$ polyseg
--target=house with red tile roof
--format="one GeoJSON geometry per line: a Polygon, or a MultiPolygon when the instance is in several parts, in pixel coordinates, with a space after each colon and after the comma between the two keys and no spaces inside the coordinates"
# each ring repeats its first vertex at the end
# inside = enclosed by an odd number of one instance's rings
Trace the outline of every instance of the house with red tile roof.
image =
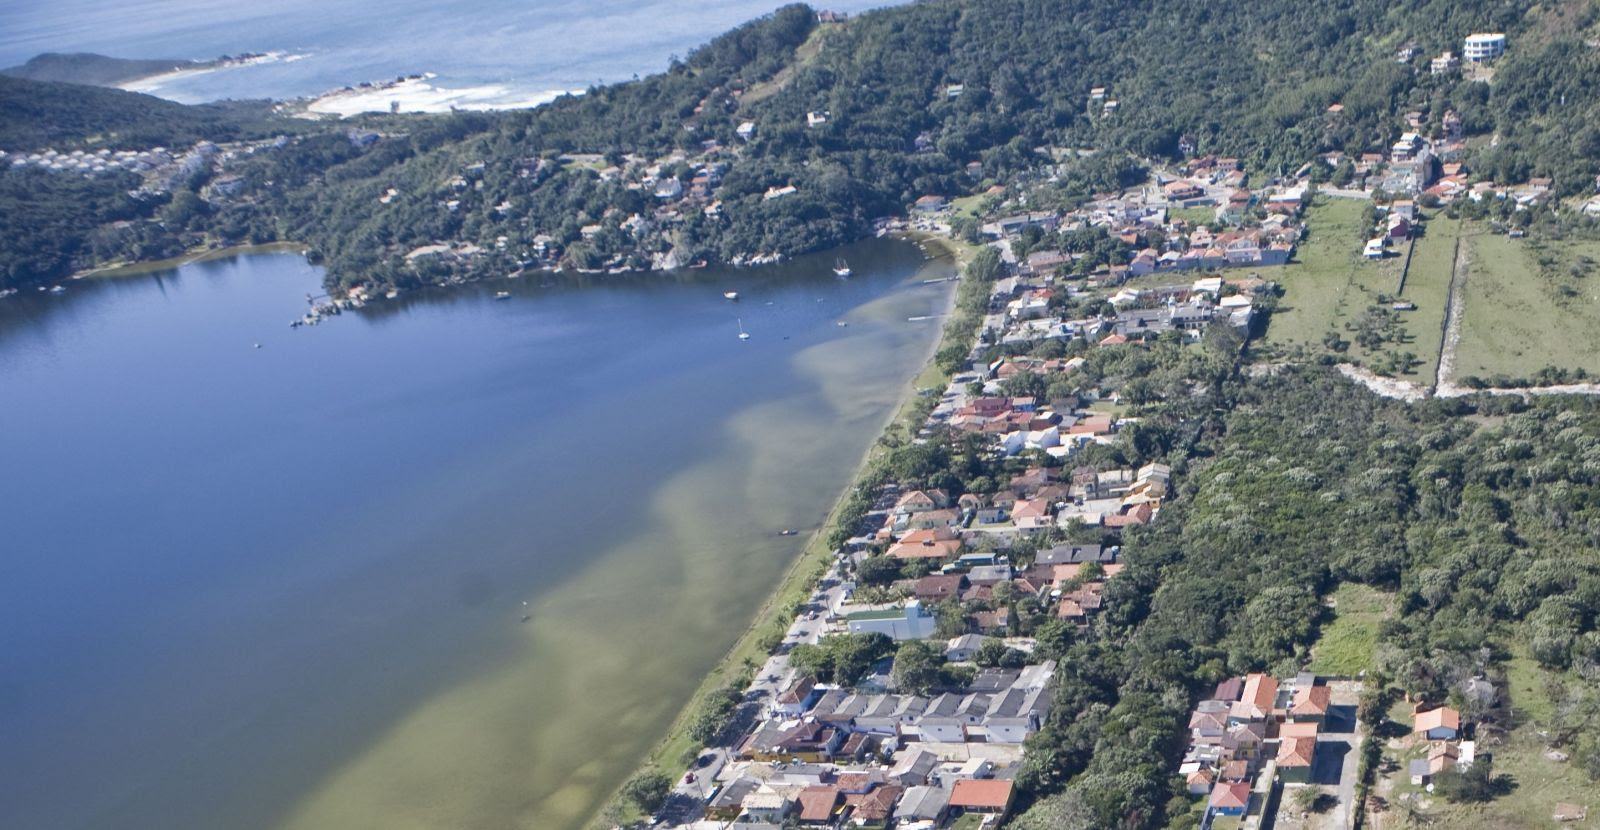
{"type": "Polygon", "coordinates": [[[1306,737],[1316,738],[1320,732],[1320,724],[1312,721],[1293,721],[1280,724],[1278,728],[1278,736],[1283,739],[1306,737]]]}
{"type": "Polygon", "coordinates": [[[1425,708],[1421,703],[1413,709],[1414,724],[1413,734],[1421,734],[1429,740],[1454,740],[1459,736],[1460,726],[1460,715],[1458,711],[1448,706],[1441,706],[1434,708],[1425,708]]]}
{"type": "Polygon", "coordinates": [[[1279,776],[1286,782],[1305,783],[1309,781],[1317,743],[1314,737],[1294,737],[1281,739],[1277,755],[1277,767],[1279,776]]]}
{"type": "Polygon", "coordinates": [[[838,787],[831,785],[818,785],[803,788],[799,793],[796,800],[799,806],[798,820],[801,824],[812,825],[832,825],[835,820],[835,809],[840,797],[838,787]]]}
{"type": "Polygon", "coordinates": [[[1249,806],[1251,791],[1248,783],[1237,782],[1235,783],[1218,783],[1212,791],[1208,804],[1209,810],[1215,814],[1226,816],[1243,816],[1249,806]]]}
{"type": "Polygon", "coordinates": [[[1295,690],[1288,712],[1289,719],[1293,721],[1312,721],[1318,723],[1325,721],[1331,704],[1331,689],[1325,685],[1301,686],[1295,690]]]}
{"type": "Polygon", "coordinates": [[[1052,503],[1045,499],[1028,499],[1018,501],[1013,507],[1011,513],[1013,523],[1020,529],[1036,529],[1046,527],[1051,524],[1051,517],[1052,503]]]}
{"type": "Polygon", "coordinates": [[[916,598],[925,602],[935,602],[958,597],[967,584],[966,575],[959,574],[931,574],[920,578],[915,582],[914,594],[916,598]]]}
{"type": "Polygon", "coordinates": [[[987,779],[961,779],[956,781],[952,788],[949,803],[950,808],[960,808],[970,812],[974,812],[1004,815],[1010,808],[1014,795],[1013,782],[1009,780],[987,779]]]}
{"type": "Polygon", "coordinates": [[[896,559],[936,559],[941,560],[955,556],[960,552],[961,544],[959,540],[949,540],[947,541],[934,541],[917,544],[898,543],[888,548],[887,555],[896,559]]]}
{"type": "Polygon", "coordinates": [[[865,793],[848,794],[844,796],[844,813],[846,822],[852,826],[871,827],[882,827],[886,825],[903,791],[901,787],[894,785],[880,785],[865,793]]]}
{"type": "Polygon", "coordinates": [[[1241,698],[1231,706],[1230,719],[1238,721],[1265,720],[1272,715],[1280,682],[1273,676],[1262,673],[1254,673],[1246,676],[1241,698]]]}

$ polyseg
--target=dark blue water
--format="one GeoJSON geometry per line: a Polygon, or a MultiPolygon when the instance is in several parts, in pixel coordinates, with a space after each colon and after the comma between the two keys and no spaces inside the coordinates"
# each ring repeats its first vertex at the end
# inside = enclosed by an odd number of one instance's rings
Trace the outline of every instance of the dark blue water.
{"type": "Polygon", "coordinates": [[[307,330],[287,328],[321,275],[294,255],[263,255],[192,265],[158,275],[70,283],[69,293],[0,299],[0,481],[0,827],[486,826],[570,827],[558,814],[527,807],[559,796],[583,814],[637,762],[706,669],[730,644],[800,544],[775,529],[815,526],[932,345],[937,323],[905,321],[943,308],[950,286],[920,283],[932,267],[913,246],[872,243],[849,253],[858,277],[840,282],[828,272],[830,257],[762,270],[540,287],[535,278],[391,300],[307,330]],[[509,780],[462,785],[458,762],[415,757],[411,740],[457,741],[509,780]],[[400,756],[429,812],[412,815],[362,782],[394,778],[400,756]],[[578,753],[601,735],[610,755],[579,782],[569,780],[578,753]],[[633,677],[622,666],[671,655],[671,677],[633,677]],[[601,714],[625,709],[639,721],[620,734],[601,714]],[[426,708],[433,700],[453,700],[461,712],[444,718],[426,708]],[[527,736],[527,746],[490,748],[507,731],[527,736]],[[527,600],[538,625],[518,624],[527,600]],[[427,725],[410,740],[400,723],[427,725]],[[739,316],[754,339],[736,339],[739,316]]]}
{"type": "MultiPolygon", "coordinates": [[[[129,58],[210,58],[223,54],[277,52],[297,58],[175,80],[153,90],[158,94],[187,102],[229,98],[309,96],[346,85],[432,71],[439,87],[480,91],[482,101],[522,102],[552,91],[570,91],[664,70],[671,55],[684,55],[717,34],[783,5],[775,0],[582,0],[538,0],[502,3],[475,3],[452,0],[326,3],[301,0],[272,2],[169,0],[54,0],[15,0],[0,5],[0,66],[16,65],[43,51],[87,51],[129,58]]],[[[847,12],[886,4],[880,0],[845,0],[825,6],[847,12]]]]}

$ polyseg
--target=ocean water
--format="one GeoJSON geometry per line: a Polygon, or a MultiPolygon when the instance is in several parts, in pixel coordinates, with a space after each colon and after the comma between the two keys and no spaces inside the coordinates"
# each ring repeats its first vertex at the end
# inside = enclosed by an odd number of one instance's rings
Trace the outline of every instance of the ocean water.
{"type": "MultiPolygon", "coordinates": [[[[323,2],[287,0],[272,2],[169,0],[15,0],[0,5],[0,66],[16,65],[41,52],[93,52],[127,58],[211,58],[224,54],[275,53],[273,61],[173,79],[139,89],[187,103],[229,98],[289,98],[315,95],[349,85],[418,73],[436,74],[428,83],[436,92],[411,95],[402,105],[407,110],[526,105],[560,94],[663,70],[672,55],[684,55],[717,34],[783,5],[777,0],[533,0],[529,2],[477,3],[458,0],[388,0],[384,2],[323,2]]],[[[881,0],[846,0],[817,5],[850,12],[888,4],[881,0]]]]}
{"type": "Polygon", "coordinates": [[[830,274],[831,254],[768,268],[544,286],[538,277],[400,297],[304,330],[287,328],[321,275],[297,255],[248,255],[146,276],[72,282],[66,295],[24,294],[0,304],[0,815],[0,828],[183,828],[578,828],[651,747],[703,676],[741,632],[804,541],[777,531],[815,528],[932,348],[939,321],[907,321],[945,308],[952,285],[921,282],[950,271],[909,244],[873,242],[846,251],[858,276],[842,282],[830,274]]]}

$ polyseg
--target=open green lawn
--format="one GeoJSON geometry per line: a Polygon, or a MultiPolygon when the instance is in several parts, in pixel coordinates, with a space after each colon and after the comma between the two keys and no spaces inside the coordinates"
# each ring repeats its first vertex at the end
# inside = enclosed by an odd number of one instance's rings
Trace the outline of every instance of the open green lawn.
{"type": "Polygon", "coordinates": [[[1470,246],[1471,263],[1465,289],[1465,312],[1455,365],[1455,380],[1473,375],[1486,378],[1498,374],[1524,378],[1547,366],[1600,372],[1600,269],[1590,276],[1574,276],[1586,270],[1585,261],[1600,261],[1600,242],[1517,240],[1476,228],[1462,243],[1470,246]]]}
{"type": "MultiPolygon", "coordinates": [[[[1510,637],[1507,643],[1512,657],[1506,662],[1507,688],[1517,723],[1505,743],[1498,744],[1479,743],[1478,754],[1491,756],[1495,775],[1508,775],[1513,783],[1511,790],[1486,804],[1451,804],[1410,784],[1405,765],[1410,759],[1426,756],[1426,744],[1419,741],[1402,750],[1386,749],[1386,754],[1400,761],[1400,769],[1393,773],[1391,801],[1397,809],[1399,796],[1413,792],[1429,802],[1424,812],[1432,826],[1478,830],[1541,830],[1545,828],[1594,826],[1595,819],[1560,825],[1550,817],[1555,804],[1565,802],[1600,810],[1600,789],[1570,762],[1553,761],[1545,756],[1550,746],[1539,734],[1553,713],[1544,686],[1544,672],[1530,656],[1521,638],[1510,637]]],[[[1409,703],[1397,699],[1390,717],[1410,727],[1409,703]]],[[[1399,820],[1401,810],[1391,808],[1389,815],[1397,819],[1395,826],[1409,826],[1399,820]]]]}
{"type": "Polygon", "coordinates": [[[987,197],[982,194],[977,194],[956,198],[951,200],[952,215],[959,216],[977,217],[980,206],[987,197]]]}
{"type": "MultiPolygon", "coordinates": [[[[1546,746],[1531,725],[1515,729],[1507,743],[1479,750],[1492,752],[1495,775],[1509,775],[1515,785],[1511,791],[1486,804],[1450,804],[1438,796],[1428,795],[1429,807],[1425,812],[1433,826],[1464,830],[1542,830],[1559,827],[1589,827],[1596,823],[1594,819],[1559,825],[1550,817],[1554,804],[1565,802],[1588,806],[1592,811],[1600,807],[1596,786],[1578,769],[1569,762],[1555,762],[1545,757],[1546,746]]],[[[1395,793],[1417,791],[1408,781],[1402,761],[1402,770],[1398,772],[1395,793]]],[[[1406,757],[1419,757],[1420,749],[1406,757]]]]}
{"type": "Polygon", "coordinates": [[[975,813],[966,813],[957,819],[950,826],[950,830],[979,830],[982,826],[982,816],[975,813]]]}
{"type": "Polygon", "coordinates": [[[1391,596],[1370,587],[1353,583],[1343,583],[1333,594],[1333,620],[1322,628],[1319,638],[1313,647],[1309,670],[1319,675],[1353,676],[1372,669],[1377,644],[1379,624],[1388,614],[1391,596]]]}
{"type": "Polygon", "coordinates": [[[1361,231],[1364,204],[1358,201],[1337,199],[1316,203],[1305,213],[1310,235],[1298,246],[1295,262],[1285,266],[1260,269],[1263,278],[1276,280],[1285,288],[1285,294],[1272,317],[1266,337],[1268,344],[1319,344],[1326,331],[1337,330],[1344,296],[1349,287],[1353,270],[1360,265],[1361,231]]]}
{"type": "Polygon", "coordinates": [[[1440,282],[1438,247],[1453,246],[1450,229],[1444,221],[1435,222],[1423,262],[1428,270],[1414,286],[1408,281],[1405,297],[1418,305],[1418,312],[1401,312],[1402,343],[1388,343],[1370,355],[1355,341],[1350,326],[1372,307],[1390,308],[1380,297],[1393,299],[1405,261],[1405,245],[1390,248],[1394,253],[1379,261],[1365,260],[1360,254],[1371,229],[1364,226],[1366,203],[1359,200],[1329,198],[1317,201],[1305,214],[1309,233],[1290,265],[1261,268],[1261,277],[1278,281],[1286,291],[1270,322],[1264,343],[1269,347],[1307,346],[1321,350],[1324,336],[1331,331],[1349,343],[1347,356],[1371,366],[1387,351],[1413,353],[1422,362],[1405,375],[1406,379],[1429,383],[1438,358],[1439,337],[1448,272],[1440,282]]]}
{"type": "Polygon", "coordinates": [[[1168,208],[1168,215],[1169,221],[1182,219],[1188,222],[1191,226],[1198,225],[1209,225],[1216,220],[1216,206],[1203,206],[1202,207],[1168,208]]]}
{"type": "Polygon", "coordinates": [[[1453,270],[1457,242],[1461,229],[1460,222],[1439,216],[1428,222],[1424,234],[1415,241],[1402,298],[1415,304],[1416,310],[1402,313],[1408,333],[1413,339],[1413,350],[1423,362],[1417,369],[1418,376],[1426,382],[1432,383],[1437,370],[1450,282],[1453,270]]]}
{"type": "Polygon", "coordinates": [[[1507,690],[1513,705],[1514,716],[1519,724],[1527,721],[1540,722],[1548,721],[1552,715],[1552,706],[1546,689],[1545,672],[1529,652],[1527,644],[1523,638],[1514,638],[1509,645],[1511,656],[1505,663],[1507,690]]]}

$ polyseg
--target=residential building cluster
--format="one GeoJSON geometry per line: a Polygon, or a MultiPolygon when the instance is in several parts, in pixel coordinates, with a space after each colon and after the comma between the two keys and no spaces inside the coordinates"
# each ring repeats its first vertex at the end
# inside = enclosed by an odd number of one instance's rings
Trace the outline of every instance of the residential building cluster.
{"type": "MultiPolygon", "coordinates": [[[[1152,185],[1132,191],[1095,196],[1067,213],[1036,211],[1002,216],[980,226],[985,235],[1003,241],[1015,240],[1031,228],[1066,233],[1099,227],[1125,245],[1121,263],[1090,266],[1087,252],[1036,246],[1017,262],[1018,273],[1027,277],[1085,277],[1090,285],[1114,285],[1128,279],[1157,273],[1285,264],[1303,235],[1299,217],[1307,201],[1305,186],[1294,184],[1254,192],[1246,187],[1247,177],[1236,159],[1207,156],[1189,160],[1175,174],[1157,173],[1152,185]],[[1205,221],[1180,217],[1175,211],[1209,210],[1205,221]]],[[[939,210],[948,207],[939,196],[920,199],[917,208],[939,210]]]]}
{"type": "Polygon", "coordinates": [[[1408,762],[1407,773],[1411,784],[1432,791],[1434,777],[1451,768],[1464,770],[1474,763],[1476,752],[1476,741],[1462,739],[1463,722],[1460,712],[1451,706],[1418,704],[1412,710],[1412,738],[1419,755],[1408,762]]]}
{"type": "MultiPolygon", "coordinates": [[[[1206,796],[1206,827],[1216,817],[1271,816],[1280,784],[1311,784],[1325,730],[1334,716],[1331,687],[1312,674],[1302,674],[1287,683],[1262,672],[1223,680],[1210,696],[1198,703],[1189,720],[1189,742],[1179,769],[1191,794],[1206,796]]],[[[1353,718],[1353,712],[1338,717],[1353,718]]]]}
{"type": "MultiPolygon", "coordinates": [[[[280,146],[288,140],[280,138],[266,141],[240,142],[222,145],[202,140],[186,150],[158,147],[145,150],[116,150],[108,148],[63,150],[49,149],[29,153],[0,151],[0,164],[15,169],[31,168],[53,173],[91,177],[120,173],[136,173],[142,178],[140,191],[152,194],[168,192],[198,175],[218,169],[235,156],[252,153],[264,147],[280,146]]],[[[223,196],[237,191],[237,185],[228,184],[237,179],[224,176],[212,185],[212,192],[223,196]]]]}

